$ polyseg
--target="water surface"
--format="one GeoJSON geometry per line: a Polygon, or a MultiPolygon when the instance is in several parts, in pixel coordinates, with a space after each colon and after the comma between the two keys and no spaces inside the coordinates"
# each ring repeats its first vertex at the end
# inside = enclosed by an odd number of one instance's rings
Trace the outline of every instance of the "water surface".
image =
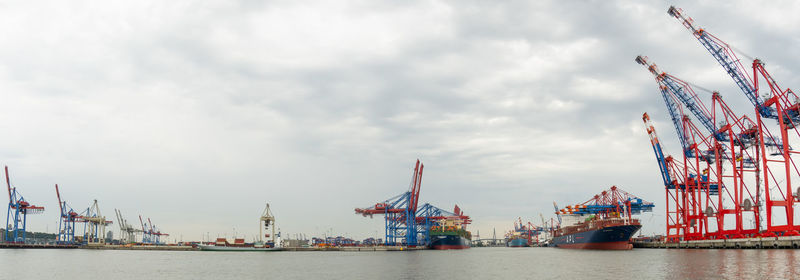
{"type": "Polygon", "coordinates": [[[591,251],[548,248],[473,248],[466,250],[436,251],[432,250],[396,252],[233,252],[89,250],[6,249],[0,250],[0,279],[9,279],[11,275],[23,275],[27,279],[431,279],[636,279],[800,279],[800,271],[797,267],[800,250],[715,250],[693,249],[636,249],[629,251],[591,251]]]}

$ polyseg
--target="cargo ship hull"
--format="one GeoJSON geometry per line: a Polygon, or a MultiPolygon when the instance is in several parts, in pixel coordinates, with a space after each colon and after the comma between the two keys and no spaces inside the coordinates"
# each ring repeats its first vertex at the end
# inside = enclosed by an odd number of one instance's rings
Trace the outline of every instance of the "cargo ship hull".
{"type": "Polygon", "coordinates": [[[462,236],[458,235],[431,235],[431,242],[429,248],[439,250],[456,249],[466,249],[470,248],[470,240],[462,236]]]}
{"type": "Polygon", "coordinates": [[[512,239],[507,242],[507,247],[528,247],[530,246],[527,239],[519,238],[515,238],[517,239],[512,239]]]}
{"type": "Polygon", "coordinates": [[[630,242],[631,237],[642,227],[636,223],[635,225],[622,225],[606,227],[603,228],[554,237],[551,242],[550,246],[571,249],[587,249],[610,250],[628,250],[633,248],[630,242]]]}

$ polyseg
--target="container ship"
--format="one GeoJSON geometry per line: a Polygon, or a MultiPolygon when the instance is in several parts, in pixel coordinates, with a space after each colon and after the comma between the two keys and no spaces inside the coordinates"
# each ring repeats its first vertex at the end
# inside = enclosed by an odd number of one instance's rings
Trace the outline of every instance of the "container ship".
{"type": "Polygon", "coordinates": [[[532,244],[532,238],[531,240],[533,226],[529,223],[526,225],[522,223],[521,218],[519,218],[519,222],[515,221],[514,224],[514,230],[507,233],[506,236],[506,247],[530,247],[532,244]]]}
{"type": "Polygon", "coordinates": [[[514,235],[509,237],[507,242],[506,245],[508,247],[530,247],[531,243],[529,238],[527,234],[523,234],[525,235],[514,235]]]}
{"type": "Polygon", "coordinates": [[[554,204],[560,225],[553,230],[549,246],[561,248],[576,249],[623,250],[629,250],[633,248],[630,241],[632,236],[642,228],[639,220],[632,218],[633,214],[652,211],[654,204],[643,200],[619,189],[613,185],[610,190],[604,191],[582,204],[567,207],[561,210],[554,204]]]}
{"type": "Polygon", "coordinates": [[[633,248],[629,239],[642,227],[637,219],[613,218],[600,218],[600,216],[593,216],[582,222],[569,226],[558,228],[553,233],[553,237],[550,243],[554,247],[574,249],[624,250],[628,250],[633,248]]]}
{"type": "Polygon", "coordinates": [[[466,224],[462,219],[456,218],[448,218],[443,220],[439,221],[437,225],[431,227],[429,231],[430,239],[429,248],[439,250],[456,249],[467,249],[471,247],[471,233],[466,230],[466,224]]]}

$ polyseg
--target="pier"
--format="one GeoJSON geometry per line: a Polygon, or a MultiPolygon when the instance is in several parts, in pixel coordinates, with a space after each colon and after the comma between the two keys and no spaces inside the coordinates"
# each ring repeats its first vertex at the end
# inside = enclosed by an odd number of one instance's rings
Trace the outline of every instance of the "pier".
{"type": "Polygon", "coordinates": [[[286,247],[282,248],[282,251],[347,251],[351,252],[366,251],[409,251],[426,250],[426,247],[414,247],[392,246],[384,246],[362,247],[354,246],[356,247],[286,247]]]}
{"type": "Polygon", "coordinates": [[[0,249],[73,249],[80,247],[76,245],[69,245],[47,244],[35,244],[13,243],[0,243],[0,249]]]}
{"type": "Polygon", "coordinates": [[[705,240],[700,240],[673,242],[661,242],[657,241],[643,242],[633,242],[634,248],[649,248],[672,249],[796,249],[800,248],[800,236],[785,236],[783,237],[769,237],[751,238],[729,239],[705,240]]]}

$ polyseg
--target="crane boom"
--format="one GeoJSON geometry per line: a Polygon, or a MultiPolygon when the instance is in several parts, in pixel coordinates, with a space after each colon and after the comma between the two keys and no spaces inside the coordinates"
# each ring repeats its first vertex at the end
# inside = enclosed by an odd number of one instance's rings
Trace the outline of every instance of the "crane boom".
{"type": "Polygon", "coordinates": [[[8,168],[8,166],[5,166],[5,175],[8,189],[9,199],[13,204],[11,188],[10,183],[8,168]]]}
{"type": "Polygon", "coordinates": [[[415,173],[413,176],[413,181],[411,193],[411,199],[409,207],[412,212],[416,212],[418,204],[419,197],[419,193],[421,188],[422,173],[424,168],[424,164],[421,164],[418,159],[415,169],[415,173]]]}
{"type": "Polygon", "coordinates": [[[57,184],[55,184],[55,188],[57,193],[57,197],[58,199],[60,209],[60,213],[63,213],[63,209],[62,200],[60,198],[60,194],[59,189],[57,184]]]}
{"type": "Polygon", "coordinates": [[[765,105],[765,100],[759,97],[752,78],[747,73],[739,58],[736,55],[731,46],[703,29],[695,27],[692,18],[685,16],[682,10],[671,5],[667,13],[679,20],[693,35],[724,69],[750,101],[756,108],[758,113],[764,118],[777,119],[778,116],[774,108],[765,105]]]}
{"type": "Polygon", "coordinates": [[[650,138],[652,146],[658,162],[662,177],[663,182],[666,187],[672,187],[673,183],[673,179],[671,174],[673,174],[672,170],[670,170],[667,162],[667,158],[664,154],[659,139],[647,113],[644,113],[642,118],[647,132],[650,138]]]}
{"type": "Polygon", "coordinates": [[[659,70],[655,63],[650,62],[648,58],[643,56],[637,56],[635,61],[640,64],[647,67],[648,69],[662,87],[666,87],[672,95],[676,97],[700,122],[704,128],[720,140],[724,140],[724,134],[718,132],[713,122],[711,113],[694,91],[688,83],[674,76],[659,70]]]}

